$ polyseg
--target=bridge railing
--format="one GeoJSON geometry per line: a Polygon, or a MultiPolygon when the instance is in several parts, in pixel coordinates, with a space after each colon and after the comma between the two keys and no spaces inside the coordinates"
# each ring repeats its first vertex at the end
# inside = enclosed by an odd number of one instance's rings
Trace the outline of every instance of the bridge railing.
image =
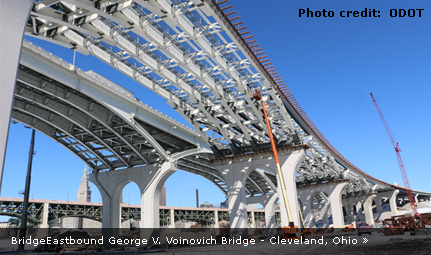
{"type": "Polygon", "coordinates": [[[308,128],[307,132],[313,134],[316,139],[324,149],[331,152],[331,153],[348,167],[377,182],[387,185],[393,186],[389,184],[373,177],[361,170],[343,156],[326,138],[320,131],[306,113],[287,86],[282,82],[277,82],[259,60],[248,44],[237,30],[224,12],[216,2],[215,0],[205,0],[210,6],[216,14],[224,23],[239,42],[251,59],[258,67],[258,68],[271,83],[281,96],[281,98],[306,126],[308,128]]]}
{"type": "Polygon", "coordinates": [[[55,63],[56,63],[66,68],[66,69],[73,70],[73,65],[65,60],[40,47],[25,39],[24,38],[23,43],[24,45],[28,45],[30,49],[42,55],[44,55],[49,59],[55,63]]]}

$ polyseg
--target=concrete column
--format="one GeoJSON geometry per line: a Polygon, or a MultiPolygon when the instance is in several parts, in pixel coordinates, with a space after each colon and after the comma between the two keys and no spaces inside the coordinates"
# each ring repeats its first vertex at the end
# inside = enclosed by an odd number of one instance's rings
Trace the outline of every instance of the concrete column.
{"type": "MultiPolygon", "coordinates": [[[[312,209],[313,211],[317,210],[319,213],[322,218],[322,214],[321,214],[323,206],[325,205],[321,203],[316,205],[312,204],[312,209]]],[[[313,213],[313,217],[310,223],[310,227],[317,227],[316,223],[316,219],[314,214],[313,213]]],[[[323,219],[322,220],[323,222],[323,219]]]]}
{"type": "MultiPolygon", "coordinates": [[[[267,151],[260,154],[252,154],[216,159],[212,162],[216,168],[222,175],[228,188],[230,221],[231,229],[247,228],[247,219],[245,201],[245,189],[244,184],[249,173],[259,168],[264,168],[273,171],[277,176],[277,181],[280,185],[280,180],[277,173],[277,169],[271,151],[267,151]]],[[[292,219],[295,225],[300,224],[298,209],[298,205],[296,189],[296,174],[300,164],[304,156],[304,149],[308,147],[300,145],[294,147],[279,149],[278,153],[280,161],[287,193],[289,203],[292,213],[292,219]]],[[[280,206],[282,226],[289,226],[288,219],[283,200],[279,198],[280,202],[280,206]]],[[[282,194],[281,189],[281,185],[278,186],[277,193],[282,194]]]]}
{"type": "Polygon", "coordinates": [[[252,228],[256,228],[255,216],[255,212],[253,211],[251,212],[252,222],[250,227],[252,228]]]}
{"type": "Polygon", "coordinates": [[[365,200],[364,204],[365,220],[370,226],[374,226],[375,222],[374,221],[374,216],[372,210],[372,202],[376,195],[371,195],[365,200]]]}
{"type": "MultiPolygon", "coordinates": [[[[124,228],[124,226],[122,220],[122,215],[121,210],[122,212],[122,205],[121,207],[122,201],[121,203],[122,198],[121,200],[122,195],[120,193],[119,208],[119,228],[124,228]]],[[[130,220],[127,221],[129,221],[129,225],[128,228],[130,228],[130,220]]]]}
{"type": "Polygon", "coordinates": [[[340,227],[344,226],[344,219],[342,207],[342,191],[347,184],[345,181],[344,183],[340,183],[336,184],[329,196],[331,204],[332,217],[333,221],[333,226],[336,227],[340,227]]]}
{"type": "Polygon", "coordinates": [[[397,206],[396,201],[397,195],[399,192],[399,190],[394,190],[390,197],[389,198],[390,205],[391,211],[392,213],[396,213],[397,211],[397,206]]]}
{"type": "Polygon", "coordinates": [[[382,213],[383,211],[381,200],[382,200],[382,196],[379,194],[377,194],[375,199],[374,199],[376,206],[376,212],[378,213],[382,213]]]}
{"type": "Polygon", "coordinates": [[[389,191],[378,193],[377,195],[381,197],[388,197],[389,202],[392,214],[397,212],[397,195],[399,192],[399,190],[392,190],[394,191],[389,191]]]}
{"type": "Polygon", "coordinates": [[[348,204],[348,207],[345,208],[347,209],[346,212],[348,217],[347,217],[349,222],[347,223],[352,224],[354,224],[356,227],[356,221],[355,223],[356,217],[354,213],[354,210],[353,205],[354,207],[354,202],[348,204]]]}
{"type": "Polygon", "coordinates": [[[96,184],[97,188],[98,187],[102,197],[102,234],[104,238],[104,244],[109,244],[108,240],[110,236],[117,238],[119,237],[120,220],[120,201],[113,198],[114,194],[111,193],[113,192],[107,193],[110,192],[101,188],[96,184]]]}
{"type": "Polygon", "coordinates": [[[327,182],[329,183],[311,185],[307,187],[302,187],[298,189],[299,198],[303,206],[304,220],[304,227],[311,227],[314,218],[314,214],[312,208],[313,199],[317,193],[322,192],[328,195],[332,213],[333,223],[335,227],[344,226],[344,219],[342,207],[342,192],[344,188],[347,184],[347,180],[340,182],[327,182]]]}
{"type": "Polygon", "coordinates": [[[143,229],[141,229],[141,238],[146,239],[151,241],[153,237],[156,238],[160,236],[159,230],[160,226],[159,203],[159,199],[161,191],[165,182],[168,178],[171,175],[177,170],[174,164],[170,162],[166,162],[161,165],[156,173],[152,174],[152,171],[148,172],[151,174],[151,179],[146,179],[143,181],[146,185],[141,185],[141,219],[143,219],[143,229]]]}
{"type": "MultiPolygon", "coordinates": [[[[148,230],[141,233],[141,237],[150,240],[150,237],[159,235],[152,230],[159,228],[159,195],[165,181],[170,175],[176,171],[175,165],[169,161],[157,166],[151,165],[119,170],[112,170],[106,172],[91,174],[88,179],[97,186],[101,194],[103,203],[102,232],[104,238],[115,237],[119,236],[118,230],[120,226],[120,197],[124,186],[131,182],[135,182],[139,187],[141,194],[141,222],[140,226],[148,230]]],[[[108,240],[104,240],[104,244],[109,244],[108,240]]]]}
{"type": "Polygon", "coordinates": [[[255,217],[255,212],[253,211],[251,211],[251,224],[249,228],[251,228],[251,231],[249,231],[249,234],[252,235],[255,233],[256,226],[255,217]]]}
{"type": "Polygon", "coordinates": [[[344,207],[346,212],[345,223],[346,225],[351,223],[352,222],[351,215],[352,217],[352,213],[351,204],[349,203],[344,203],[344,207]]]}
{"type": "Polygon", "coordinates": [[[274,193],[272,194],[268,194],[260,196],[252,197],[248,197],[247,200],[247,204],[252,204],[257,203],[261,204],[264,208],[265,212],[265,225],[267,229],[276,228],[275,215],[275,207],[276,203],[279,198],[278,193],[274,193]]]}
{"type": "MultiPolygon", "coordinates": [[[[299,150],[298,151],[294,151],[290,154],[286,155],[279,155],[280,162],[285,184],[288,202],[292,216],[293,221],[295,226],[301,226],[301,221],[300,221],[298,201],[296,185],[296,176],[299,166],[303,159],[305,155],[303,151],[299,150]]],[[[282,193],[281,186],[280,178],[276,172],[277,177],[279,200],[281,216],[281,227],[289,226],[288,214],[287,214],[285,205],[282,193]]]]}
{"type": "Polygon", "coordinates": [[[321,211],[320,212],[322,219],[322,227],[329,227],[328,214],[328,209],[330,205],[330,201],[326,202],[323,206],[321,211]]]}
{"type": "Polygon", "coordinates": [[[49,203],[44,203],[43,207],[42,222],[37,232],[37,238],[40,239],[45,237],[48,236],[49,232],[49,226],[48,222],[49,216],[49,203]]]}
{"type": "Polygon", "coordinates": [[[230,227],[233,232],[240,231],[243,229],[248,229],[248,224],[247,211],[245,189],[245,181],[242,182],[245,173],[247,169],[231,169],[231,171],[225,172],[223,174],[225,180],[228,188],[228,203],[229,213],[230,227]]]}
{"type": "Polygon", "coordinates": [[[1,191],[3,172],[5,160],[11,112],[17,73],[20,56],[23,37],[30,11],[34,3],[34,0],[22,0],[18,1],[14,0],[0,0],[0,34],[2,35],[0,39],[0,102],[0,186],[0,191],[1,191]]]}
{"type": "Polygon", "coordinates": [[[279,199],[279,195],[276,193],[272,194],[266,195],[266,201],[264,205],[265,215],[265,225],[268,230],[270,229],[274,229],[276,228],[275,213],[275,205],[278,199],[279,199]]]}
{"type": "Polygon", "coordinates": [[[300,189],[299,191],[298,189],[299,197],[299,198],[302,204],[302,208],[304,221],[304,226],[301,227],[311,228],[314,221],[314,215],[312,205],[313,207],[313,198],[315,194],[315,189],[300,189]]]}
{"type": "Polygon", "coordinates": [[[44,203],[43,208],[43,210],[42,223],[40,227],[43,228],[49,228],[48,220],[49,218],[49,203],[44,203]]]}
{"type": "Polygon", "coordinates": [[[216,209],[214,212],[214,221],[215,235],[219,235],[220,233],[220,229],[218,217],[218,212],[216,209]]]}
{"type": "Polygon", "coordinates": [[[346,216],[347,222],[344,223],[347,224],[352,224],[356,227],[356,222],[359,221],[360,213],[362,216],[362,209],[361,211],[362,201],[365,199],[361,196],[357,196],[353,197],[350,197],[343,199],[345,205],[346,211],[346,216]],[[355,213],[354,207],[356,207],[356,211],[355,213]]]}
{"type": "Polygon", "coordinates": [[[355,221],[357,222],[363,220],[363,216],[362,218],[363,212],[362,208],[363,202],[359,201],[356,204],[356,217],[355,221]]]}
{"type": "Polygon", "coordinates": [[[174,209],[170,209],[170,224],[169,228],[175,228],[175,222],[174,209]]]}

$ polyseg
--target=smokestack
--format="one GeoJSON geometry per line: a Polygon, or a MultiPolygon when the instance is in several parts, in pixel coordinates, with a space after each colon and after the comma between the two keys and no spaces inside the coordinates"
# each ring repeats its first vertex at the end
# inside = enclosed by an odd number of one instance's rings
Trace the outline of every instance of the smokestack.
{"type": "Polygon", "coordinates": [[[196,207],[199,208],[199,198],[198,189],[196,189],[196,207]]]}

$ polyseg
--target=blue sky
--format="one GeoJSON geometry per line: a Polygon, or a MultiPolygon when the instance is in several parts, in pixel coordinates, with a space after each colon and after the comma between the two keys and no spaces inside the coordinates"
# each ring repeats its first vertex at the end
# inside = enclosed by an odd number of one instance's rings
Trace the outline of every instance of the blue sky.
{"type": "MultiPolygon", "coordinates": [[[[430,125],[431,65],[431,36],[429,32],[431,2],[427,1],[277,1],[250,1],[230,0],[229,2],[253,35],[313,122],[338,151],[359,168],[371,175],[386,182],[403,184],[395,153],[369,94],[373,92],[394,135],[400,145],[411,188],[430,192],[429,184],[428,143],[431,139],[430,125]],[[380,18],[351,17],[347,18],[338,17],[341,11],[362,11],[366,8],[380,11],[380,18]],[[390,17],[390,9],[424,9],[421,17],[390,17]],[[299,9],[334,11],[334,17],[299,17],[299,9]]],[[[67,150],[42,134],[37,132],[32,180],[31,197],[38,198],[76,201],[76,194],[85,165],[67,150]]],[[[19,197],[18,191],[24,189],[24,185],[31,131],[21,124],[11,125],[1,196],[6,197],[19,197]]],[[[192,174],[179,171],[167,180],[167,206],[195,206],[195,189],[199,189],[201,202],[221,203],[225,195],[207,180],[192,174]]],[[[182,122],[186,122],[158,96],[153,96],[152,92],[93,57],[77,54],[76,65],[85,70],[93,70],[134,92],[138,99],[182,122]]],[[[32,39],[36,43],[72,63],[73,51],[32,39]]],[[[124,191],[124,202],[139,204],[139,192],[136,184],[128,184],[124,191]]],[[[91,185],[94,202],[100,202],[100,195],[95,186],[91,185]]]]}

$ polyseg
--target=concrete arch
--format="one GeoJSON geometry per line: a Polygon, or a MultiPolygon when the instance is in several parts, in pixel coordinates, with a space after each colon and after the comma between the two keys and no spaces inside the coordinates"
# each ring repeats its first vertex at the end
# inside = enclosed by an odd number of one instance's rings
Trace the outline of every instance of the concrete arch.
{"type": "MultiPolygon", "coordinates": [[[[274,172],[277,167],[274,161],[272,151],[266,151],[266,152],[218,159],[213,162],[219,172],[223,175],[229,190],[229,203],[231,227],[237,226],[237,222],[239,228],[246,228],[247,224],[246,220],[245,197],[245,189],[243,186],[244,181],[250,173],[258,168],[270,169],[274,172]],[[238,210],[242,212],[239,215],[238,210]],[[236,217],[237,221],[234,220],[236,217]]],[[[291,220],[296,226],[300,225],[300,220],[298,208],[298,204],[296,186],[296,174],[305,155],[303,146],[293,147],[278,149],[278,154],[281,165],[281,169],[283,173],[283,180],[285,184],[288,202],[291,209],[291,220]]],[[[285,208],[284,199],[280,199],[281,221],[282,226],[289,226],[289,221],[288,214],[285,208]]],[[[277,181],[277,193],[282,194],[279,175],[275,174],[277,181]]]]}
{"type": "Polygon", "coordinates": [[[0,15],[1,19],[0,23],[0,33],[8,36],[4,36],[0,41],[0,59],[2,60],[0,63],[0,85],[2,92],[0,95],[0,107],[3,111],[0,115],[0,189],[1,191],[4,164],[5,162],[6,150],[8,138],[11,112],[16,79],[21,51],[22,40],[30,12],[34,4],[34,0],[24,0],[22,1],[0,1],[0,15]]]}
{"type": "Polygon", "coordinates": [[[344,188],[347,184],[348,180],[344,180],[340,181],[334,181],[321,184],[317,184],[311,185],[307,187],[302,187],[298,188],[298,192],[300,199],[304,204],[304,223],[305,227],[310,227],[314,226],[314,216],[312,212],[316,208],[320,210],[322,214],[322,222],[324,226],[328,226],[327,217],[327,213],[329,208],[331,208],[332,217],[334,226],[339,227],[344,226],[344,218],[343,213],[342,200],[341,200],[344,188]],[[320,200],[318,205],[314,205],[314,198],[320,194],[320,200]]]}
{"type": "MultiPolygon", "coordinates": [[[[323,227],[328,227],[329,225],[329,219],[330,215],[329,214],[329,210],[331,203],[329,196],[325,191],[318,191],[314,193],[313,193],[311,197],[310,203],[312,203],[311,207],[313,212],[314,209],[318,209],[321,219],[322,228],[323,227]],[[314,207],[314,199],[318,200],[317,201],[317,208],[314,207]],[[318,197],[318,196],[320,196],[320,202],[318,197]]],[[[316,220],[313,216],[313,223],[316,224],[316,220]]],[[[314,217],[314,212],[313,215],[314,217]]]]}
{"type": "Polygon", "coordinates": [[[159,171],[159,173],[153,177],[151,181],[141,190],[141,219],[146,219],[141,222],[143,228],[160,228],[159,213],[159,202],[161,190],[163,186],[166,181],[177,169],[168,169],[165,171],[159,171]]]}
{"type": "Polygon", "coordinates": [[[118,183],[114,190],[112,199],[114,200],[118,200],[120,204],[122,202],[121,200],[121,196],[125,187],[128,185],[133,183],[137,185],[141,194],[141,189],[138,182],[136,181],[131,178],[129,179],[125,179],[118,183]]]}

